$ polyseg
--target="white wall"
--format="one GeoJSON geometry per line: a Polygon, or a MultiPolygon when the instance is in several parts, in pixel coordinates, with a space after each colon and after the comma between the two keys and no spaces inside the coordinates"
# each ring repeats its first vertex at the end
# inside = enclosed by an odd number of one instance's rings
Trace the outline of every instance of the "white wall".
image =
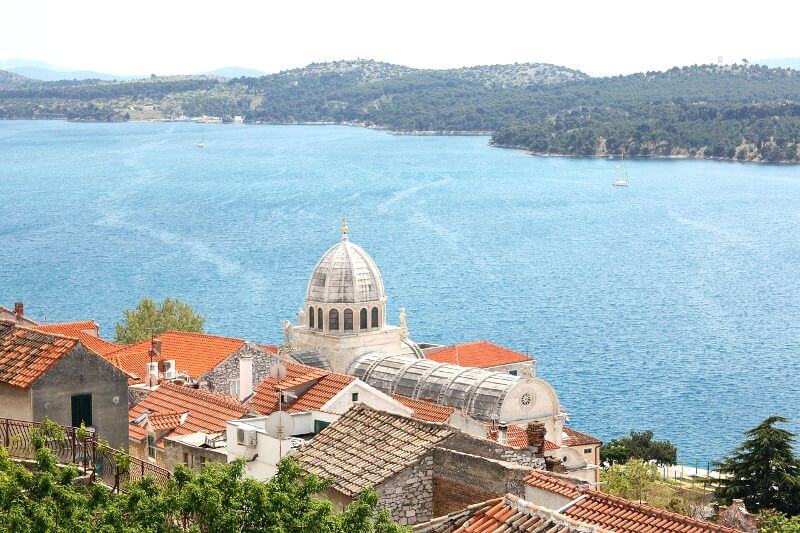
{"type": "Polygon", "coordinates": [[[405,416],[412,416],[413,410],[403,405],[384,393],[369,385],[359,380],[355,380],[346,387],[324,405],[320,410],[339,414],[343,414],[349,410],[354,404],[352,397],[353,393],[358,393],[358,402],[363,403],[375,409],[405,416]]]}

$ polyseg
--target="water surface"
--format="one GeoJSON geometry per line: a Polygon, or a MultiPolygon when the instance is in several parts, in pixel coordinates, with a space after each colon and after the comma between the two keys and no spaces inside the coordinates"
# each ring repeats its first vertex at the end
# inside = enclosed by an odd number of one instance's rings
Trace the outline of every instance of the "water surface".
{"type": "Polygon", "coordinates": [[[258,341],[279,342],[281,320],[294,317],[303,300],[308,276],[319,256],[339,238],[339,216],[346,211],[353,241],[365,247],[381,268],[389,297],[390,321],[404,305],[413,339],[444,344],[485,338],[536,355],[540,374],[553,383],[576,428],[607,438],[645,427],[676,443],[687,462],[718,458],[741,440],[741,432],[772,413],[800,419],[797,359],[800,352],[800,167],[693,161],[630,161],[631,188],[613,188],[614,160],[535,158],[520,151],[489,148],[486,137],[404,137],[371,130],[333,126],[205,126],[206,149],[196,148],[200,127],[190,123],[79,124],[54,121],[0,121],[0,240],[4,254],[0,274],[0,304],[23,300],[30,315],[50,322],[94,318],[109,338],[122,311],[143,297],[180,297],[206,316],[208,331],[258,341]]]}

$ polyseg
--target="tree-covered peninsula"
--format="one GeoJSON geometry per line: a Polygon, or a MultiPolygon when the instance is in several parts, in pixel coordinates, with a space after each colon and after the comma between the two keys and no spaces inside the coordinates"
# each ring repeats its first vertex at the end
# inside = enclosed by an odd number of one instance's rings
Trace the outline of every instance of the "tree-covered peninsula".
{"type": "Polygon", "coordinates": [[[0,118],[64,118],[72,120],[112,121],[137,119],[163,120],[209,116],[226,121],[238,116],[248,123],[340,123],[384,128],[407,133],[453,133],[492,132],[492,144],[522,148],[540,154],[587,156],[614,155],[711,158],[774,162],[800,162],[800,72],[789,69],[773,69],[757,65],[702,65],[621,76],[594,78],[572,69],[540,63],[484,66],[444,70],[416,69],[373,61],[359,60],[320,63],[261,77],[222,78],[209,76],[172,76],[130,81],[88,80],[41,82],[0,71],[0,118]]]}

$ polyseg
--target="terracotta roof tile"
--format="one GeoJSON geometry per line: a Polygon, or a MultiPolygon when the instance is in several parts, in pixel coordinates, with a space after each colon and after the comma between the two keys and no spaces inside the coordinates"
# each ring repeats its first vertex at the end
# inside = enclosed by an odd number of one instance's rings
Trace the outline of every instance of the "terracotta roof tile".
{"type": "MultiPolygon", "coordinates": [[[[243,347],[245,341],[238,339],[213,335],[174,331],[168,331],[156,337],[162,341],[161,354],[161,360],[175,360],[178,372],[186,371],[192,379],[196,379],[209,372],[231,355],[243,347]]],[[[150,361],[151,340],[150,339],[122,348],[107,355],[108,359],[127,372],[135,374],[140,377],[144,377],[146,370],[146,366],[150,361]]]]}
{"type": "Polygon", "coordinates": [[[413,531],[418,533],[487,532],[504,531],[566,533],[606,533],[606,530],[583,523],[553,511],[526,501],[512,494],[506,494],[505,497],[493,499],[472,505],[463,510],[413,526],[413,531]]]}
{"type": "Polygon", "coordinates": [[[709,522],[698,520],[624,499],[586,488],[581,488],[580,492],[586,497],[577,500],[563,512],[567,516],[616,531],[622,533],[631,532],[656,531],[685,533],[704,532],[728,532],[733,533],[737,530],[709,522]]]}
{"type": "Polygon", "coordinates": [[[573,499],[581,495],[578,489],[579,483],[571,479],[561,477],[551,473],[538,470],[534,470],[524,478],[524,482],[528,485],[573,499]]]}
{"type": "Polygon", "coordinates": [[[395,394],[392,398],[413,410],[413,417],[421,420],[438,423],[442,423],[447,422],[451,415],[454,413],[455,409],[451,407],[423,400],[419,400],[395,394]]]}
{"type": "Polygon", "coordinates": [[[187,411],[183,412],[163,412],[148,414],[147,420],[156,431],[163,431],[176,428],[181,425],[182,421],[181,422],[182,415],[186,414],[189,415],[187,411]]]}
{"type": "Polygon", "coordinates": [[[331,372],[300,364],[285,362],[286,378],[280,382],[276,382],[272,377],[265,379],[255,387],[252,402],[253,409],[262,414],[269,414],[278,409],[278,401],[277,390],[293,390],[298,391],[298,398],[292,399],[290,404],[282,409],[288,412],[301,412],[319,409],[357,378],[331,372]]]}
{"type": "Polygon", "coordinates": [[[217,433],[225,430],[227,420],[238,419],[248,412],[248,408],[231,399],[227,396],[219,395],[210,392],[177,385],[170,383],[164,383],[129,411],[130,429],[130,437],[136,440],[141,440],[146,434],[134,428],[144,426],[146,416],[137,424],[133,421],[146,413],[152,422],[153,414],[175,415],[177,413],[188,413],[183,423],[178,426],[167,436],[189,434],[198,432],[217,433]]]}
{"type": "Polygon", "coordinates": [[[564,426],[563,431],[568,438],[563,439],[563,443],[568,446],[581,446],[586,445],[603,444],[600,440],[592,436],[564,426]]]}
{"type": "Polygon", "coordinates": [[[79,341],[74,338],[45,333],[32,329],[21,327],[10,321],[0,321],[0,381],[16,387],[27,388],[38,378],[66,354],[78,345],[79,341]]]}
{"type": "Polygon", "coordinates": [[[447,425],[430,423],[373,409],[363,404],[359,403],[313,438],[310,442],[292,453],[293,457],[308,471],[324,478],[332,477],[332,488],[346,496],[354,496],[369,486],[375,486],[420,460],[423,456],[456,431],[447,425]]]}
{"type": "Polygon", "coordinates": [[[98,328],[94,322],[90,320],[85,321],[56,323],[33,326],[31,328],[39,331],[67,336],[79,339],[84,346],[101,355],[105,356],[124,347],[96,336],[98,328]]]}
{"type": "Polygon", "coordinates": [[[461,366],[486,368],[495,366],[533,361],[531,357],[486,341],[476,341],[447,347],[436,350],[429,351],[426,357],[431,360],[444,363],[456,364],[461,366]]]}

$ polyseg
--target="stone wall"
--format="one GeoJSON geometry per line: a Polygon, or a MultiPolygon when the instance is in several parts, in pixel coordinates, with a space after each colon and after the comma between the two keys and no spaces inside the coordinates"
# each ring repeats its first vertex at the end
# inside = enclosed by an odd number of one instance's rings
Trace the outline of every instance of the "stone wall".
{"type": "Polygon", "coordinates": [[[509,493],[524,497],[526,488],[523,479],[533,468],[504,461],[487,458],[443,448],[434,449],[433,474],[434,502],[433,517],[440,516],[463,509],[470,505],[509,493]]]}
{"type": "Polygon", "coordinates": [[[508,447],[489,440],[472,436],[459,432],[444,440],[439,447],[487,458],[515,463],[536,469],[545,469],[545,459],[537,456],[536,448],[524,448],[520,449],[508,447]]]}
{"type": "Polygon", "coordinates": [[[433,453],[429,453],[419,461],[375,488],[380,497],[380,507],[388,510],[395,521],[404,525],[411,525],[427,521],[437,516],[433,514],[434,506],[434,493],[433,478],[434,462],[433,453]]]}
{"type": "Polygon", "coordinates": [[[227,463],[227,455],[224,447],[216,449],[193,446],[167,438],[163,438],[164,450],[164,459],[165,467],[172,472],[177,464],[184,464],[192,468],[201,468],[203,464],[211,462],[227,463]]]}
{"type": "Polygon", "coordinates": [[[243,347],[234,353],[208,373],[197,380],[207,382],[208,390],[221,394],[230,394],[230,380],[239,380],[239,355],[250,355],[253,360],[253,388],[267,377],[273,364],[277,361],[277,355],[267,351],[251,343],[246,343],[243,347]]]}

